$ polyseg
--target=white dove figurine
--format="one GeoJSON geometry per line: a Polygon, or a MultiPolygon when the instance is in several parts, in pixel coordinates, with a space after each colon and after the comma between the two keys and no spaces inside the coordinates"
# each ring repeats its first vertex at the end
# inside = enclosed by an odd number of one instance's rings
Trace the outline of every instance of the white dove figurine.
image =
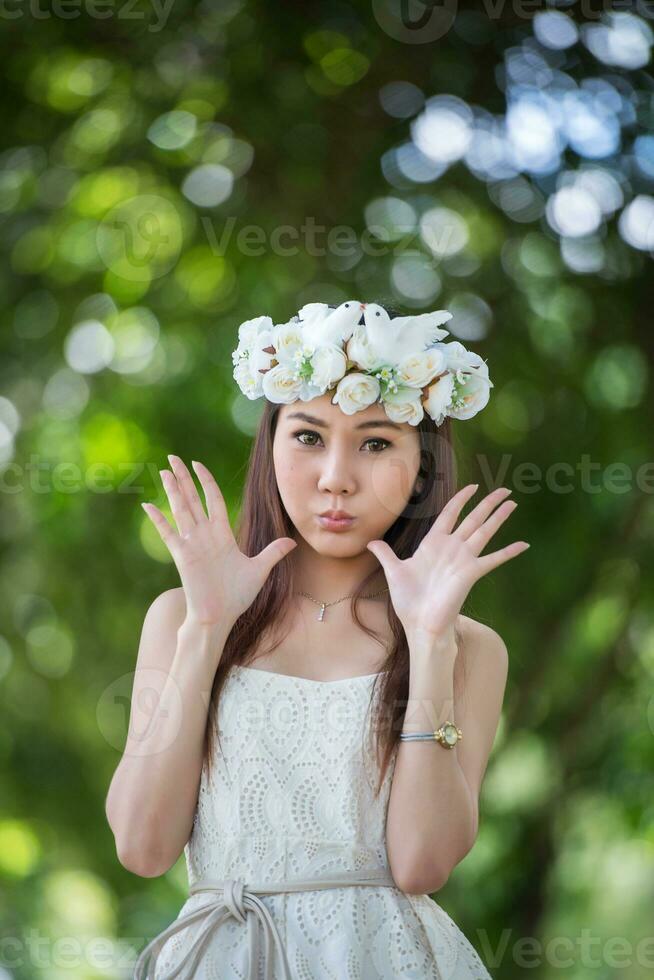
{"type": "Polygon", "coordinates": [[[350,300],[340,304],[336,309],[331,310],[327,304],[321,303],[308,303],[299,310],[298,316],[308,343],[316,347],[331,345],[339,346],[349,339],[362,314],[362,304],[355,300],[350,300]]]}
{"type": "Polygon", "coordinates": [[[441,324],[450,320],[453,316],[446,309],[423,314],[391,318],[384,308],[374,303],[364,304],[364,318],[367,335],[373,348],[383,361],[390,364],[396,363],[401,357],[420,352],[450,334],[448,330],[439,329],[441,324]]]}

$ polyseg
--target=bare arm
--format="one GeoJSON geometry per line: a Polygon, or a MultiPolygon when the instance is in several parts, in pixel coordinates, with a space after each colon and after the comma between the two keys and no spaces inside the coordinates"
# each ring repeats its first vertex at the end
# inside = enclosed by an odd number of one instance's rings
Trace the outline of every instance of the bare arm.
{"type": "Polygon", "coordinates": [[[277,538],[252,558],[241,552],[232,532],[222,492],[208,469],[200,462],[192,464],[205,492],[207,514],[188,468],[178,456],[169,455],[172,471],[160,471],[178,531],[173,530],[161,510],[149,503],[142,504],[174,559],[183,587],[166,591],[153,602],[145,617],[137,660],[128,737],[122,759],[112,779],[106,802],[106,814],[114,835],[119,859],[125,868],[145,877],[159,876],[174,864],[190,836],[201,777],[205,730],[212,686],[227,637],[238,618],[251,605],[274,565],[298,545],[293,538],[277,538]]]}
{"type": "Polygon", "coordinates": [[[463,505],[479,486],[472,483],[451,496],[410,558],[400,559],[385,540],[369,541],[367,547],[380,560],[388,581],[391,601],[407,637],[410,662],[408,700],[403,721],[404,732],[431,731],[448,719],[463,730],[462,742],[444,750],[435,740],[409,741],[399,746],[388,804],[386,827],[387,851],[392,875],[404,892],[429,893],[442,887],[454,867],[472,847],[478,831],[478,804],[481,784],[499,724],[508,670],[508,651],[500,635],[490,628],[460,615],[460,609],[473,584],[489,572],[525,551],[530,544],[518,541],[480,557],[480,553],[518,504],[505,499],[509,491],[504,486],[485,496],[456,528],[463,505]],[[457,639],[456,621],[467,624],[457,639]],[[464,685],[454,683],[464,667],[464,685]]]}
{"type": "Polygon", "coordinates": [[[161,875],[176,862],[190,836],[201,777],[205,728],[213,680],[231,624],[212,625],[199,623],[187,617],[184,590],[177,587],[158,596],[147,611],[142,631],[133,688],[129,730],[123,756],[113,777],[106,800],[106,815],[115,837],[117,854],[124,867],[136,874],[147,877],[161,875]]]}
{"type": "Polygon", "coordinates": [[[508,669],[507,649],[501,637],[489,627],[470,620],[459,655],[451,637],[412,651],[409,698],[403,731],[432,731],[449,718],[463,730],[464,738],[452,749],[445,749],[429,741],[404,743],[399,749],[390,795],[386,830],[389,861],[398,884],[409,893],[431,893],[443,887],[453,869],[472,848],[478,832],[478,802],[483,779],[499,722],[508,669]],[[461,671],[461,658],[466,660],[465,685],[454,696],[454,673],[461,671]]]}

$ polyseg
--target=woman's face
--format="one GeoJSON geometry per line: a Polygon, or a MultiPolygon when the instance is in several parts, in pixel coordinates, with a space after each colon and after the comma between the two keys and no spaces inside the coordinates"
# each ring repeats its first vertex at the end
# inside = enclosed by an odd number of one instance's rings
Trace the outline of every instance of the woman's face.
{"type": "Polygon", "coordinates": [[[321,397],[280,406],[273,446],[274,465],[280,495],[287,512],[300,535],[318,552],[338,556],[352,556],[363,551],[369,541],[381,538],[402,512],[414,490],[420,462],[420,439],[417,428],[406,423],[392,423],[379,403],[347,416],[339,406],[331,403],[332,393],[327,393],[321,397]],[[329,530],[319,519],[319,515],[329,509],[346,511],[356,519],[344,530],[329,530]]]}

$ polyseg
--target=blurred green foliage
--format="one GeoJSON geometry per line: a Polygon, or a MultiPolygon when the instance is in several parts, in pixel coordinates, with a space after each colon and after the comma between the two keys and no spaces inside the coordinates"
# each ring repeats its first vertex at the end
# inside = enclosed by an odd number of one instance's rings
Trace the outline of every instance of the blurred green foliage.
{"type": "Polygon", "coordinates": [[[654,625],[652,620],[651,281],[654,234],[651,29],[636,13],[608,18],[466,6],[429,42],[419,43],[419,27],[393,37],[392,4],[276,5],[239,1],[101,6],[81,2],[49,8],[17,3],[0,17],[6,147],[0,156],[1,341],[0,464],[3,470],[0,779],[0,977],[96,980],[131,976],[130,954],[173,919],[187,894],[184,863],[152,882],[129,874],[118,862],[102,806],[125,737],[133,668],[145,608],[178,577],[139,502],[165,500],[158,473],[170,451],[210,466],[235,516],[258,405],[241,397],[230,374],[238,323],[264,312],[284,322],[305,302],[368,299],[411,310],[452,309],[452,335],[487,358],[494,387],[488,408],[460,431],[460,482],[510,486],[521,505],[497,543],[528,539],[531,549],[476,585],[466,611],[501,632],[510,652],[510,672],[504,713],[482,794],[480,839],[437,898],[475,944],[494,977],[642,980],[653,969],[654,829],[654,625]],[[63,936],[81,945],[75,954],[55,944],[63,936]],[[108,958],[93,948],[99,936],[110,941],[108,958]],[[33,935],[46,941],[40,961],[33,935]]]}

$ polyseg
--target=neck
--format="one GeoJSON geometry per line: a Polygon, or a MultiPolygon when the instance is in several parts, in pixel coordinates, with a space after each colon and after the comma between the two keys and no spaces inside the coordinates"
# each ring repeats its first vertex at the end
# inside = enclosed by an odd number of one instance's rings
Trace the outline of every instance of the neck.
{"type": "Polygon", "coordinates": [[[386,579],[382,568],[375,556],[366,550],[362,553],[351,557],[340,557],[320,554],[301,541],[292,553],[295,590],[307,592],[319,601],[330,602],[356,592],[367,577],[373,572],[377,573],[366,585],[365,594],[371,594],[387,587],[386,579]]]}

